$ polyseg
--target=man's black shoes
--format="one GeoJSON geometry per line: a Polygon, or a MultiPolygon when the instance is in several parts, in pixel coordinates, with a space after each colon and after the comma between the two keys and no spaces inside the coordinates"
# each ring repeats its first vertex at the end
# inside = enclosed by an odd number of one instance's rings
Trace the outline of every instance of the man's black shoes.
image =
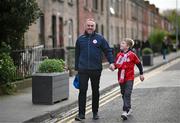
{"type": "MultiPolygon", "coordinates": [[[[75,117],[75,121],[83,121],[81,120],[85,119],[85,115],[78,115],[75,117]]],[[[93,120],[98,120],[99,118],[99,117],[98,113],[93,113],[93,120]]]]}
{"type": "Polygon", "coordinates": [[[94,120],[98,120],[99,118],[99,117],[98,113],[93,113],[93,118],[94,120]]]}
{"type": "Polygon", "coordinates": [[[77,115],[75,118],[76,121],[81,121],[86,118],[85,117],[84,115],[77,115]]]}

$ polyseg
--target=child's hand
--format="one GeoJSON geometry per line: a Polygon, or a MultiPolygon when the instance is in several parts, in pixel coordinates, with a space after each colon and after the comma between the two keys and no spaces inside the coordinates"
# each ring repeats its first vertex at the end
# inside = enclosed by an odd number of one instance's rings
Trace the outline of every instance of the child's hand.
{"type": "Polygon", "coordinates": [[[115,69],[115,65],[112,63],[111,65],[110,63],[109,69],[112,71],[116,70],[115,69]]]}
{"type": "Polygon", "coordinates": [[[142,75],[140,75],[140,80],[143,81],[144,81],[144,76],[142,75]]]}

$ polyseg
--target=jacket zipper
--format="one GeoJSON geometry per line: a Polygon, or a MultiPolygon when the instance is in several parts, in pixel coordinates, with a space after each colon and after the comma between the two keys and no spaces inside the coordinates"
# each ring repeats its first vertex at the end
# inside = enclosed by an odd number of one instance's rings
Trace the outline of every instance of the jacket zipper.
{"type": "Polygon", "coordinates": [[[89,48],[90,36],[87,38],[89,39],[88,42],[88,70],[89,68],[89,48]]]}

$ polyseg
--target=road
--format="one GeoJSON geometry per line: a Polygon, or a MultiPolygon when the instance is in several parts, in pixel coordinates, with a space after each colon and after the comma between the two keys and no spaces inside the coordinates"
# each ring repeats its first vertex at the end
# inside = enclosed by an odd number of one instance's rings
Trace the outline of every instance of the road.
{"type": "MultiPolygon", "coordinates": [[[[120,94],[119,96],[118,96],[114,99],[101,106],[99,110],[100,119],[96,121],[92,120],[92,114],[91,112],[86,115],[86,119],[82,122],[89,123],[123,123],[121,122],[130,123],[180,123],[180,61],[179,59],[174,62],[174,63],[159,70],[153,71],[152,70],[151,75],[145,75],[146,79],[144,82],[136,84],[133,91],[132,98],[132,104],[133,114],[129,117],[127,121],[122,121],[120,117],[120,116],[122,112],[122,102],[120,94]]],[[[77,121],[73,121],[73,123],[78,123],[77,121]]]]}

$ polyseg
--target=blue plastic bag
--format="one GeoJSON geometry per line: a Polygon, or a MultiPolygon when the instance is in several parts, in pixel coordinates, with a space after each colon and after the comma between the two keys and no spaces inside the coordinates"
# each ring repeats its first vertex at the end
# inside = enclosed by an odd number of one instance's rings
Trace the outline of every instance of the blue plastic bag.
{"type": "Polygon", "coordinates": [[[77,74],[74,79],[73,84],[76,89],[79,89],[79,84],[80,86],[79,81],[79,75],[77,74]]]}

